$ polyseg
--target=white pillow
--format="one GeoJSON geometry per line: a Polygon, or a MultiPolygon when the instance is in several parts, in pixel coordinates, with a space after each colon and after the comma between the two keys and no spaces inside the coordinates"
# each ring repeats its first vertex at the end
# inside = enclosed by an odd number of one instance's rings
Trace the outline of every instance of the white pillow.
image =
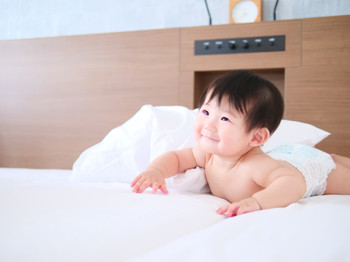
{"type": "MultiPolygon", "coordinates": [[[[164,106],[154,107],[150,105],[145,105],[129,120],[122,125],[111,130],[101,142],[89,148],[82,153],[73,165],[72,179],[75,180],[89,182],[125,182],[129,183],[141,172],[146,168],[149,162],[161,154],[168,151],[194,146],[196,143],[193,132],[193,124],[198,110],[191,110],[185,107],[179,106],[164,106]]],[[[291,143],[304,144],[313,146],[328,136],[330,133],[308,124],[295,121],[283,120],[276,131],[262,148],[266,152],[280,145],[291,143]]],[[[185,179],[181,175],[181,183],[176,183],[180,181],[173,181],[169,184],[176,184],[185,187],[191,191],[196,192],[204,185],[197,185],[193,184],[195,180],[188,179],[189,185],[185,185],[185,179]]]]}
{"type": "Polygon", "coordinates": [[[276,130],[268,140],[262,147],[263,151],[267,152],[273,149],[278,146],[285,144],[302,144],[310,146],[314,146],[321,141],[330,135],[330,133],[323,130],[312,125],[296,121],[286,120],[282,120],[279,126],[276,130]]]}

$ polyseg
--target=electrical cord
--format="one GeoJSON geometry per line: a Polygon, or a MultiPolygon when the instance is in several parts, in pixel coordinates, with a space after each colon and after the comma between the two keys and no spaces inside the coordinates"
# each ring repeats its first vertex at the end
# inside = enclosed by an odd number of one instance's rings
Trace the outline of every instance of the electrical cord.
{"type": "Polygon", "coordinates": [[[274,7],[273,16],[273,20],[276,20],[276,11],[279,0],[276,0],[275,6],[274,7]]]}
{"type": "Polygon", "coordinates": [[[204,0],[208,14],[209,18],[209,25],[212,25],[212,20],[208,5],[207,0],[204,0]]]}

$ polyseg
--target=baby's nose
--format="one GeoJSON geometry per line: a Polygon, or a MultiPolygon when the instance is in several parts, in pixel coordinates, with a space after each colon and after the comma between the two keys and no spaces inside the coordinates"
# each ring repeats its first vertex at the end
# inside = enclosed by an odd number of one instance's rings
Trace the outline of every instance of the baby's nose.
{"type": "Polygon", "coordinates": [[[214,122],[215,121],[208,120],[205,124],[204,128],[209,131],[212,132],[216,132],[216,126],[214,122]]]}

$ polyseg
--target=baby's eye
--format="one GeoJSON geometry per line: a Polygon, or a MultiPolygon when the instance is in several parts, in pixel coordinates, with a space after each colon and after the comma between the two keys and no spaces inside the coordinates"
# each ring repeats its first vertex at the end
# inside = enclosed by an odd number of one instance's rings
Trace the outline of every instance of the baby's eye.
{"type": "Polygon", "coordinates": [[[209,115],[209,112],[207,110],[203,109],[202,112],[204,115],[209,115]]]}
{"type": "Polygon", "coordinates": [[[224,121],[231,121],[226,117],[222,117],[221,120],[224,121]]]}

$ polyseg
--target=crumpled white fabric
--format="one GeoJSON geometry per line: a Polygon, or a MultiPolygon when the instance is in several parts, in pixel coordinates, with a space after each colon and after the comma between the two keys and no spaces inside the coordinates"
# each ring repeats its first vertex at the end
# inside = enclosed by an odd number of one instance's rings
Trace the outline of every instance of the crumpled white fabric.
{"type": "Polygon", "coordinates": [[[144,105],[133,117],[122,125],[112,129],[102,141],[84,151],[75,162],[73,166],[73,170],[71,179],[84,182],[125,182],[129,183],[141,172],[146,168],[150,161],[165,152],[193,146],[196,144],[193,132],[193,124],[198,110],[191,110],[182,106],[164,106],[154,107],[150,105],[144,105]]]}
{"type": "Polygon", "coordinates": [[[205,176],[205,172],[203,168],[195,167],[197,168],[186,170],[186,172],[178,174],[176,176],[166,179],[167,188],[171,190],[190,192],[203,194],[210,193],[210,189],[206,179],[205,176]]]}

